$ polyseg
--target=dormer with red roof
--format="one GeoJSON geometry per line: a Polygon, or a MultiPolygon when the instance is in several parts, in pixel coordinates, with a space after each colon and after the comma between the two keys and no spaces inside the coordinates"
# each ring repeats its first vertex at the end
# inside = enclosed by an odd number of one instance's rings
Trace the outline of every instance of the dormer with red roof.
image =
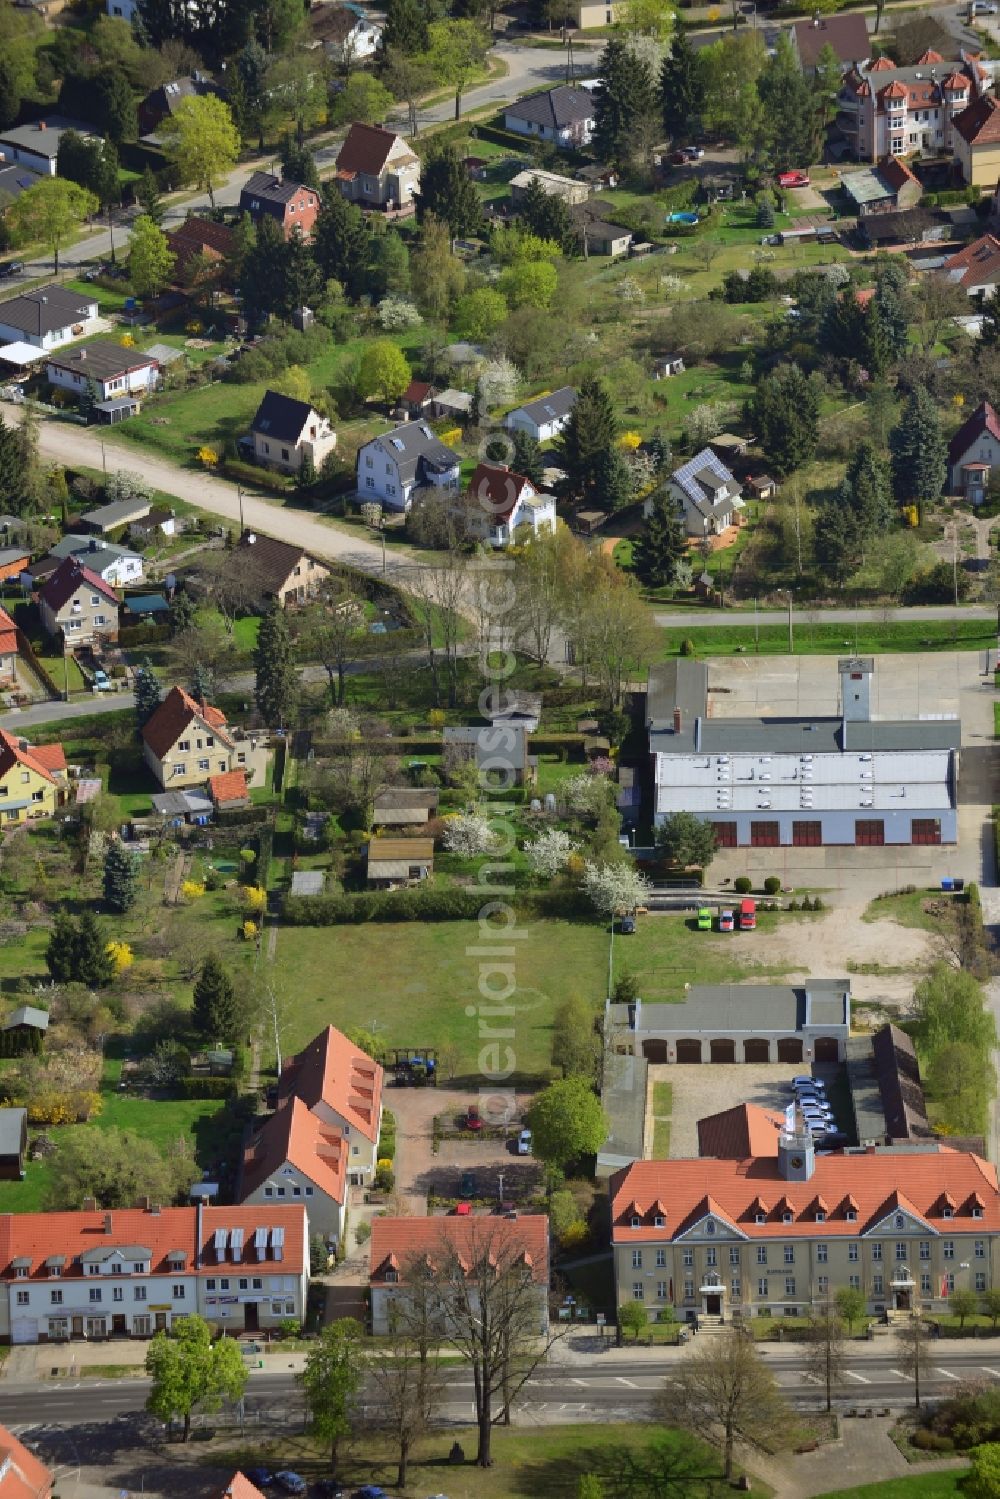
{"type": "Polygon", "coordinates": [[[297,1098],[323,1124],[341,1133],[347,1142],[347,1170],[349,1183],[353,1185],[367,1184],[373,1179],[377,1158],[377,1148],[382,1116],[383,1068],[335,1027],[327,1027],[304,1049],[285,1063],[279,1082],[279,1101],[297,1098]]]}
{"type": "Polygon", "coordinates": [[[481,462],[472,474],[466,498],[467,512],[467,527],[469,534],[489,542],[496,547],[506,547],[517,541],[556,530],[556,506],[554,496],[538,493],[530,479],[512,471],[503,465],[481,462]]]}
{"type": "Polygon", "coordinates": [[[47,633],[52,636],[61,636],[68,649],[118,639],[119,603],[115,591],[98,575],[74,557],[67,557],[46,580],[37,595],[41,621],[47,633]]]}
{"type": "MultiPolygon", "coordinates": [[[[991,403],[983,401],[957,431],[950,443],[948,453],[949,488],[952,493],[961,495],[972,504],[979,505],[985,500],[991,476],[994,470],[1000,469],[1000,418],[991,403]]],[[[1000,242],[995,242],[998,271],[1000,276],[1000,242]]]]}
{"type": "Polygon", "coordinates": [[[411,213],[414,209],[414,196],[420,185],[420,160],[404,137],[382,126],[353,122],[337,157],[335,181],[343,196],[367,209],[411,213]]]}

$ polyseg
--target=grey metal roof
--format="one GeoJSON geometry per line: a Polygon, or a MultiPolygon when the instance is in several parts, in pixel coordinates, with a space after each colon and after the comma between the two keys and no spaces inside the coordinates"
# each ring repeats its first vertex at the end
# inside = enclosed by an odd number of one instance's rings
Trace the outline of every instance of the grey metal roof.
{"type": "Polygon", "coordinates": [[[595,105],[592,95],[585,90],[562,85],[541,93],[527,96],[507,106],[504,111],[507,116],[545,127],[561,129],[576,123],[585,123],[595,118],[595,105]]]}
{"type": "Polygon", "coordinates": [[[323,893],[325,877],[323,870],[299,870],[292,873],[291,894],[296,895],[319,895],[323,893]]]}
{"type": "Polygon", "coordinates": [[[680,708],[682,716],[682,735],[671,734],[675,750],[693,745],[693,729],[696,718],[705,716],[707,707],[708,669],[705,662],[679,658],[658,663],[649,668],[647,686],[646,723],[650,729],[672,729],[674,708],[680,708]]]}
{"type": "Polygon", "coordinates": [[[791,1031],[850,1027],[850,979],[832,979],[812,979],[803,986],[738,984],[690,987],[682,1003],[637,1003],[633,1006],[621,1004],[609,1006],[611,1023],[639,1034],[652,1031],[690,1032],[726,1030],[736,1033],[791,1031]]]}
{"type": "Polygon", "coordinates": [[[858,1144],[881,1144],[887,1140],[888,1133],[872,1046],[872,1036],[850,1037],[845,1048],[846,1073],[850,1091],[858,1144]]]}
{"type": "Polygon", "coordinates": [[[517,412],[526,416],[539,426],[544,425],[553,420],[567,416],[577,401],[577,390],[572,387],[562,387],[551,393],[534,401],[526,403],[518,408],[517,412]]]}
{"type": "Polygon", "coordinates": [[[648,1064],[645,1058],[619,1054],[608,1048],[605,1054],[601,1095],[601,1101],[608,1119],[608,1133],[597,1155],[597,1174],[601,1176],[643,1157],[648,1064]]]}
{"type": "Polygon", "coordinates": [[[383,453],[396,462],[401,484],[414,483],[427,472],[441,473],[461,464],[460,456],[443,444],[427,423],[418,420],[402,424],[373,440],[383,453]]]}
{"type": "Polygon", "coordinates": [[[184,791],[174,791],[156,794],[151,797],[152,806],[156,812],[166,815],[182,815],[198,813],[208,813],[214,811],[214,806],[210,798],[198,792],[184,791]]]}
{"type": "Polygon", "coordinates": [[[62,559],[68,556],[78,556],[86,565],[98,568],[109,560],[129,558],[141,560],[140,554],[131,549],[112,542],[106,542],[96,536],[72,534],[64,537],[51,548],[49,555],[62,559]]]}
{"type": "Polygon", "coordinates": [[[96,294],[71,292],[55,284],[50,284],[21,294],[0,304],[0,324],[37,337],[63,329],[76,322],[85,321],[97,304],[96,294]]]}
{"type": "Polygon", "coordinates": [[[27,1109],[18,1107],[0,1107],[0,1156],[19,1156],[21,1149],[27,1117],[27,1109]]]}
{"type": "Polygon", "coordinates": [[[114,529],[131,521],[141,519],[148,515],[151,507],[150,502],[146,499],[134,498],[106,504],[83,513],[80,518],[85,524],[103,529],[114,529]]]}
{"type": "MultiPolygon", "coordinates": [[[[841,753],[846,749],[853,751],[888,751],[959,750],[961,743],[961,725],[958,719],[892,721],[852,721],[847,724],[845,744],[843,719],[839,716],[826,718],[702,718],[697,749],[706,755],[728,753],[841,753]]],[[[686,723],[680,736],[656,727],[650,732],[650,750],[659,754],[688,753],[696,745],[686,723]]]]}
{"type": "Polygon", "coordinates": [[[26,1005],[17,1008],[7,1017],[0,1028],[5,1031],[22,1026],[26,1026],[43,1031],[47,1030],[49,1023],[49,1013],[39,1008],[26,1005]]]}
{"type": "Polygon", "coordinates": [[[130,1262],[143,1262],[152,1260],[152,1249],[146,1246],[136,1245],[107,1245],[83,1251],[80,1256],[80,1262],[84,1264],[102,1264],[113,1258],[118,1257],[130,1262]]]}

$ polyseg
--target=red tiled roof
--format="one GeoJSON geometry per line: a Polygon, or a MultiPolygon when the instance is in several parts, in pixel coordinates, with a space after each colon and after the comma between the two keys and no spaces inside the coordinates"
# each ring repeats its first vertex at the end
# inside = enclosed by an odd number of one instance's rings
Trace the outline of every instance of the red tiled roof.
{"type": "Polygon", "coordinates": [[[343,1033],[331,1026],[321,1033],[305,1048],[284,1065],[279,1084],[279,1098],[299,1097],[313,1112],[321,1102],[339,1115],[371,1141],[375,1141],[380,1119],[383,1073],[382,1067],[352,1043],[343,1033]]]}
{"type": "Polygon", "coordinates": [[[489,519],[495,523],[509,520],[527,488],[534,494],[534,487],[529,479],[513,472],[502,465],[479,463],[471,476],[468,493],[470,498],[482,506],[489,519]]]}
{"type": "Polygon", "coordinates": [[[51,1492],[53,1480],[52,1472],[37,1458],[5,1427],[0,1424],[0,1499],[46,1499],[51,1492]]]}
{"type": "Polygon", "coordinates": [[[488,1254],[501,1263],[512,1263],[524,1253],[538,1283],[548,1285],[548,1217],[543,1214],[525,1214],[511,1220],[491,1216],[377,1217],[372,1220],[369,1263],[369,1281],[384,1284],[386,1269],[393,1269],[399,1277],[409,1260],[426,1257],[432,1266],[445,1260],[454,1251],[469,1263],[488,1254]]]}
{"type": "Polygon", "coordinates": [[[157,758],[161,759],[174,746],[181,735],[196,718],[201,720],[208,730],[219,735],[228,746],[232,744],[225,716],[220,710],[208,704],[200,704],[180,686],[175,685],[156,709],[142,729],[142,737],[157,758]]]}
{"type": "Polygon", "coordinates": [[[995,144],[1000,141],[1000,103],[992,94],[986,93],[973,101],[955,116],[953,122],[954,127],[968,144],[973,145],[995,144]]]}
{"type": "Polygon", "coordinates": [[[971,81],[964,75],[957,70],[942,81],[942,89],[963,90],[968,90],[971,81]]]}
{"type": "Polygon", "coordinates": [[[397,133],[376,125],[363,124],[355,121],[351,126],[335,162],[339,173],[362,174],[378,177],[384,168],[390,151],[398,137],[397,133]]]}
{"type": "Polygon", "coordinates": [[[54,613],[58,612],[74,595],[81,586],[86,586],[101,594],[118,609],[118,600],[114,590],[97,574],[82,564],[74,557],[66,557],[50,576],[39,591],[39,599],[44,601],[54,613]]]}
{"type": "Polygon", "coordinates": [[[17,654],[18,650],[17,629],[15,621],[0,607],[0,655],[17,654]]]}
{"type": "Polygon", "coordinates": [[[324,1125],[298,1097],[281,1100],[276,1112],[267,1120],[246,1149],[243,1159],[240,1192],[244,1199],[256,1191],[268,1178],[288,1162],[306,1176],[323,1192],[338,1203],[344,1203],[348,1150],[346,1138],[333,1126],[324,1125]]]}
{"type": "Polygon", "coordinates": [[[166,236],[171,249],[176,253],[183,249],[186,253],[206,247],[212,249],[223,255],[230,253],[234,249],[235,237],[233,229],[226,225],[197,216],[190,216],[183,224],[168,232],[166,236]]]}
{"type": "Polygon", "coordinates": [[[43,745],[31,746],[30,755],[49,772],[67,771],[67,763],[65,753],[61,743],[57,742],[43,745]]]}
{"type": "Polygon", "coordinates": [[[902,158],[890,156],[879,162],[877,169],[878,175],[892,188],[897,192],[908,183],[916,183],[918,180],[902,158]]]}
{"type": "Polygon", "coordinates": [[[40,775],[47,781],[55,783],[54,770],[67,768],[62,746],[58,744],[37,748],[7,731],[0,729],[0,780],[17,764],[40,775]]]}
{"type": "Polygon", "coordinates": [[[753,1104],[742,1104],[698,1121],[699,1156],[738,1159],[753,1157],[776,1157],[778,1135],[783,1125],[783,1115],[762,1108],[753,1104]]]}
{"type": "Polygon", "coordinates": [[[873,62],[868,71],[874,73],[885,71],[895,71],[897,65],[888,56],[883,56],[873,62]]]}
{"type": "Polygon", "coordinates": [[[214,803],[218,805],[233,801],[246,801],[249,797],[245,770],[237,769],[209,777],[208,784],[209,794],[214,803]]]}
{"type": "Polygon", "coordinates": [[[964,287],[969,288],[994,284],[1000,279],[1000,240],[991,234],[982,236],[948,259],[942,268],[943,272],[964,287]]]}
{"type": "Polygon", "coordinates": [[[941,63],[945,61],[944,57],[940,54],[932,49],[928,49],[919,57],[916,60],[915,66],[941,63]]]}
{"type": "Polygon", "coordinates": [[[818,1193],[832,1205],[823,1229],[824,1236],[859,1236],[893,1210],[896,1194],[907,1200],[916,1215],[938,1228],[943,1224],[941,1195],[948,1189],[954,1200],[954,1218],[947,1221],[947,1229],[959,1233],[1000,1231],[1000,1195],[995,1167],[974,1154],[931,1146],[925,1151],[897,1155],[872,1151],[818,1155],[810,1181],[790,1182],[780,1176],[777,1159],[641,1161],[613,1175],[610,1182],[613,1242],[618,1244],[675,1237],[711,1210],[750,1239],[772,1237],[778,1228],[785,1237],[807,1236],[815,1232],[815,1217],[808,1211],[818,1193]],[[656,1228],[651,1221],[654,1201],[668,1204],[665,1227],[656,1228]],[[754,1202],[759,1197],[768,1209],[767,1222],[754,1222],[754,1202]],[[986,1199],[981,1220],[972,1218],[972,1198],[986,1199]],[[846,1199],[852,1195],[856,1204],[857,1222],[846,1219],[846,1199]],[[643,1224],[636,1229],[629,1226],[634,1204],[643,1224]],[[790,1224],[781,1223],[782,1201],[794,1217],[790,1224]]]}
{"type": "Polygon", "coordinates": [[[219,1494],[218,1499],[266,1499],[263,1494],[241,1471],[237,1471],[226,1487],[219,1494]]]}
{"type": "Polygon", "coordinates": [[[979,439],[986,432],[1000,443],[1000,419],[994,407],[988,402],[982,402],[955,434],[951,440],[948,453],[949,465],[954,465],[960,461],[962,457],[979,439]]]}
{"type": "Polygon", "coordinates": [[[432,387],[429,382],[413,379],[400,398],[401,403],[408,404],[419,404],[425,402],[431,395],[432,387]]]}

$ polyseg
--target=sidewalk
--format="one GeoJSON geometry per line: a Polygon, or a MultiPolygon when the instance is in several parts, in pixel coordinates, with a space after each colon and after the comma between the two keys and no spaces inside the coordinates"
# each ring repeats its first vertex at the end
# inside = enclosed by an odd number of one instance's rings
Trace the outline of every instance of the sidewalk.
{"type": "MultiPolygon", "coordinates": [[[[149,1339],[122,1339],[107,1341],[20,1345],[11,1348],[7,1356],[0,1364],[0,1385],[27,1385],[55,1380],[143,1377],[149,1339]]],[[[268,1346],[258,1342],[263,1353],[246,1358],[251,1378],[258,1374],[270,1375],[302,1371],[307,1355],[304,1351],[284,1349],[280,1342],[268,1346]]]]}

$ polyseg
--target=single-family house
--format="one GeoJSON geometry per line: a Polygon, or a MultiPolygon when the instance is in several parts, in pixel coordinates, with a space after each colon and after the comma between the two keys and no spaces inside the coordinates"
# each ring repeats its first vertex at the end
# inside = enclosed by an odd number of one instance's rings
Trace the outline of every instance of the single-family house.
{"type": "Polygon", "coordinates": [[[302,603],[315,594],[330,577],[330,568],[296,545],[254,532],[245,532],[239,542],[238,555],[246,555],[251,561],[255,580],[263,600],[281,604],[302,603]]]}
{"type": "Polygon", "coordinates": [[[471,476],[465,506],[466,527],[468,534],[497,547],[506,547],[518,541],[556,530],[556,504],[554,496],[538,492],[531,480],[499,464],[480,463],[471,476]]]}
{"type": "Polygon", "coordinates": [[[798,21],[791,29],[792,45],[802,70],[808,74],[814,73],[823,48],[829,46],[836,54],[842,68],[863,67],[871,55],[871,44],[864,14],[859,12],[847,12],[834,15],[814,15],[811,20],[798,21]]]}
{"type": "Polygon", "coordinates": [[[552,440],[561,432],[566,425],[577,398],[577,390],[572,387],[562,387],[554,391],[513,409],[504,417],[504,426],[509,430],[526,432],[540,442],[552,440]]]}
{"type": "Polygon", "coordinates": [[[587,183],[559,174],[537,168],[529,168],[515,175],[510,181],[511,203],[515,211],[524,199],[533,183],[538,185],[546,195],[559,198],[570,207],[586,203],[590,191],[587,183]]]}
{"type": "Polygon", "coordinates": [[[137,108],[138,131],[140,136],[154,133],[163,122],[172,117],[183,100],[208,95],[220,96],[222,91],[213,80],[197,70],[190,75],[172,80],[150,91],[140,102],[137,108]]]}
{"type": "Polygon", "coordinates": [[[561,149],[578,149],[589,144],[593,134],[595,113],[593,93],[585,89],[561,85],[544,92],[528,95],[507,106],[504,111],[504,124],[506,129],[556,146],[561,149]]]}
{"type": "Polygon", "coordinates": [[[49,556],[60,562],[68,557],[75,557],[114,589],[142,581],[143,576],[143,559],[141,555],[128,548],[107,541],[98,536],[68,534],[52,547],[49,556]]]}
{"type": "Polygon", "coordinates": [[[391,838],[376,836],[368,842],[366,854],[366,878],[369,885],[384,889],[393,889],[402,886],[419,884],[433,875],[434,843],[433,838],[391,838]]]}
{"type": "Polygon", "coordinates": [[[0,607],[0,686],[8,687],[14,685],[17,679],[17,665],[19,653],[19,641],[16,623],[7,612],[0,607]]]}
{"type": "Polygon", "coordinates": [[[337,157],[334,181],[343,196],[365,208],[399,212],[412,211],[420,182],[420,161],[405,137],[379,125],[369,125],[354,121],[337,157]]]}
{"type": "Polygon", "coordinates": [[[281,1101],[276,1110],[253,1134],[243,1152],[236,1198],[242,1204],[269,1204],[276,1200],[301,1201],[306,1208],[310,1237],[319,1235],[329,1247],[336,1249],[342,1239],[346,1218],[348,1140],[340,1130],[317,1117],[300,1098],[292,1096],[281,1101]]]}
{"type": "Polygon", "coordinates": [[[428,413],[434,394],[434,386],[429,382],[413,379],[398,400],[396,409],[393,414],[409,419],[413,419],[428,413]]]}
{"type": "Polygon", "coordinates": [[[312,6],[309,12],[308,21],[312,47],[321,47],[331,61],[342,66],[349,66],[369,60],[377,53],[383,28],[353,4],[321,3],[312,6]]]}
{"type": "Polygon", "coordinates": [[[182,225],[166,233],[168,247],[175,258],[172,275],[175,281],[183,282],[187,279],[192,263],[198,260],[225,263],[229,262],[235,250],[236,244],[233,227],[191,214],[182,225]]]}
{"type": "Polygon", "coordinates": [[[854,211],[860,219],[875,214],[907,210],[918,206],[922,196],[923,186],[902,157],[889,155],[873,167],[842,174],[841,185],[851,202],[854,211]]]}
{"type": "MultiPolygon", "coordinates": [[[[549,1218],[540,1212],[505,1216],[375,1217],[372,1221],[368,1283],[371,1302],[372,1330],[376,1336],[391,1335],[396,1324],[393,1306],[407,1297],[407,1283],[415,1273],[428,1274],[446,1287],[459,1272],[468,1278],[471,1298],[475,1298],[475,1284],[487,1275],[519,1286],[526,1277],[532,1291],[531,1308],[518,1291],[512,1294],[530,1321],[530,1328],[543,1338],[548,1329],[549,1260],[549,1218]]],[[[433,1315],[447,1322],[449,1305],[444,1299],[433,1315]]]]}
{"type": "MultiPolygon", "coordinates": [[[[742,508],[741,487],[725,464],[710,447],[706,447],[686,463],[673,471],[668,482],[668,494],[676,502],[688,535],[694,537],[717,535],[736,520],[738,510],[742,508]]],[[[644,517],[652,513],[652,500],[644,502],[644,517]]]]}
{"type": "Polygon", "coordinates": [[[616,0],[575,0],[570,8],[571,22],[579,30],[608,27],[615,24],[619,14],[616,0]]]}
{"type": "Polygon", "coordinates": [[[1000,469],[1000,420],[993,405],[983,401],[962,425],[951,440],[948,453],[949,490],[976,505],[984,503],[993,468],[1000,469]]]}
{"type": "Polygon", "coordinates": [[[58,743],[34,746],[25,739],[0,728],[0,829],[53,815],[65,798],[67,783],[67,763],[62,745],[58,743]]]}
{"type": "Polygon", "coordinates": [[[222,711],[204,701],[199,702],[176,684],[155,710],[141,731],[144,759],[160,786],[171,791],[207,783],[211,776],[235,770],[244,770],[250,786],[262,785],[265,780],[268,754],[265,735],[244,731],[228,724],[222,711]]]}
{"type": "Polygon", "coordinates": [[[1000,103],[993,94],[983,92],[954,117],[952,142],[956,160],[961,168],[964,179],[969,185],[992,191],[1000,177],[1000,103]]]}
{"type": "Polygon", "coordinates": [[[598,214],[587,204],[571,210],[571,220],[579,241],[582,253],[586,256],[595,255],[615,258],[628,253],[633,243],[634,233],[625,226],[611,222],[598,214]]]}
{"type": "Polygon", "coordinates": [[[436,789],[395,787],[387,788],[376,795],[373,806],[373,826],[380,827],[424,826],[437,811],[439,802],[439,793],[436,789]]]}
{"type": "Polygon", "coordinates": [[[513,785],[533,785],[537,777],[537,757],[528,754],[528,733],[522,724],[501,721],[483,726],[449,726],[444,728],[442,735],[445,762],[449,764],[473,761],[476,765],[481,786],[486,790],[506,789],[513,785]]]}
{"type": "Polygon", "coordinates": [[[216,810],[223,811],[241,808],[250,805],[251,800],[246,777],[246,771],[242,768],[210,775],[207,784],[210,797],[216,810]]]}
{"type": "MultiPolygon", "coordinates": [[[[20,1180],[24,1178],[27,1149],[27,1110],[22,1107],[2,1107],[0,1111],[0,1180],[20,1180]]],[[[0,1427],[0,1462],[2,1462],[3,1433],[0,1427]]],[[[4,1495],[3,1485],[0,1479],[0,1496],[4,1495]]]]}
{"type": "Polygon", "coordinates": [[[54,636],[61,634],[67,647],[71,648],[116,640],[118,631],[119,601],[112,587],[77,558],[71,556],[63,560],[38,591],[38,603],[42,624],[48,634],[54,636]]]}
{"type": "Polygon", "coordinates": [[[658,357],[654,362],[654,379],[659,380],[676,376],[685,372],[686,367],[682,355],[671,353],[658,357]]]}
{"type": "Polygon", "coordinates": [[[91,385],[95,388],[98,400],[105,402],[114,397],[151,391],[159,384],[160,368],[158,361],[149,355],[105,340],[96,340],[84,346],[67,349],[46,361],[46,377],[51,384],[73,392],[79,397],[91,385]]]}
{"type": "Polygon", "coordinates": [[[6,162],[27,167],[42,176],[57,176],[57,160],[59,145],[64,135],[71,131],[90,141],[95,135],[92,125],[58,115],[48,115],[44,118],[26,124],[0,131],[0,154],[6,162]]]}
{"type": "Polygon", "coordinates": [[[256,463],[288,473],[297,473],[305,465],[311,465],[317,475],[324,460],[336,450],[337,437],[328,418],[319,414],[309,403],[269,390],[264,394],[251,425],[254,456],[256,463]]]}
{"type": "Polygon", "coordinates": [[[146,515],[129,523],[129,537],[138,544],[159,536],[168,537],[173,536],[177,530],[177,520],[173,510],[168,507],[158,506],[150,510],[146,515]]]}
{"type": "Polygon", "coordinates": [[[138,496],[116,501],[83,512],[79,519],[90,531],[104,536],[143,520],[150,514],[151,504],[148,499],[138,496]]]}
{"type": "Polygon", "coordinates": [[[969,297],[981,301],[993,298],[1000,279],[1000,239],[989,233],[978,238],[963,249],[945,260],[940,273],[953,283],[961,287],[969,297]]]}
{"type": "Polygon", "coordinates": [[[320,209],[320,197],[317,191],[303,184],[285,180],[271,173],[255,171],[243,186],[239,202],[240,213],[247,213],[254,223],[259,224],[265,216],[275,219],[282,229],[286,241],[298,230],[305,241],[309,239],[320,209]]]}
{"type": "Polygon", "coordinates": [[[360,500],[378,500],[391,510],[409,511],[416,491],[426,485],[439,489],[457,490],[460,482],[461,457],[442,442],[425,422],[419,420],[402,424],[363,445],[357,454],[357,489],[360,500]]]}
{"type": "Polygon", "coordinates": [[[93,333],[98,325],[98,299],[90,292],[81,294],[53,284],[25,292],[0,304],[0,341],[22,343],[42,351],[53,349],[93,333]]]}
{"type": "Polygon", "coordinates": [[[27,1005],[22,1005],[13,1010],[0,1024],[0,1031],[8,1038],[20,1042],[24,1050],[35,1048],[40,1044],[40,1040],[47,1032],[49,1024],[49,1012],[38,1007],[27,1005]]]}
{"type": "Polygon", "coordinates": [[[0,1426],[0,1499],[50,1499],[53,1485],[53,1473],[37,1458],[5,1426],[0,1426]]]}
{"type": "Polygon", "coordinates": [[[384,1072],[382,1066],[331,1025],[317,1035],[304,1049],[284,1063],[278,1085],[278,1102],[300,1099],[324,1127],[337,1130],[348,1142],[347,1177],[349,1185],[365,1185],[373,1179],[377,1163],[377,1147],[381,1130],[384,1072]]]}

